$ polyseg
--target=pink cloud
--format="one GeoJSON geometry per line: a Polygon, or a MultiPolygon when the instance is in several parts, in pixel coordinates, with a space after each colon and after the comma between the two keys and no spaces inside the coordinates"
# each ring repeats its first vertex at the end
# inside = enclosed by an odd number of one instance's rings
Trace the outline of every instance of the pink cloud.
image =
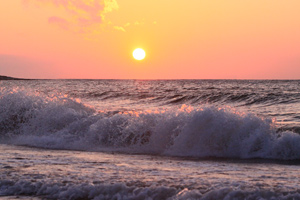
{"type": "Polygon", "coordinates": [[[79,27],[79,29],[96,24],[99,24],[103,22],[104,15],[109,12],[115,9],[119,9],[116,0],[96,0],[88,2],[84,0],[23,0],[23,2],[33,1],[43,3],[51,3],[56,6],[63,7],[68,13],[72,15],[72,20],[67,20],[60,17],[53,16],[48,19],[49,23],[58,25],[62,28],[67,29],[71,26],[75,27],[79,27]]]}
{"type": "Polygon", "coordinates": [[[104,4],[103,0],[99,0],[97,1],[91,2],[88,4],[81,0],[51,0],[54,4],[59,6],[60,5],[64,7],[68,12],[73,14],[77,16],[77,21],[80,26],[88,26],[97,23],[101,23],[102,21],[102,14],[104,10],[104,4]],[[83,11],[87,14],[84,18],[78,14],[83,11]]]}
{"type": "Polygon", "coordinates": [[[48,18],[48,22],[51,24],[55,24],[59,26],[59,27],[67,30],[68,28],[69,30],[69,22],[66,20],[62,18],[54,16],[48,18]]]}

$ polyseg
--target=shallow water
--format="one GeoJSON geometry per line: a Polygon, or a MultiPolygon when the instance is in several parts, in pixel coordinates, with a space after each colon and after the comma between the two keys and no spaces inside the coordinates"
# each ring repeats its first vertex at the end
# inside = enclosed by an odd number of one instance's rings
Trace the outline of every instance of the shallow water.
{"type": "Polygon", "coordinates": [[[221,198],[231,198],[235,197],[240,199],[253,196],[269,198],[273,197],[280,198],[288,197],[288,194],[296,198],[300,198],[299,178],[300,174],[299,164],[289,164],[268,162],[225,160],[189,160],[176,158],[155,156],[92,152],[41,149],[7,145],[0,145],[1,168],[0,195],[31,195],[43,198],[75,199],[80,197],[102,199],[101,194],[105,193],[108,196],[103,199],[110,199],[118,194],[125,199],[143,199],[149,197],[156,199],[184,199],[191,197],[198,199],[208,199],[217,195],[221,198]]]}

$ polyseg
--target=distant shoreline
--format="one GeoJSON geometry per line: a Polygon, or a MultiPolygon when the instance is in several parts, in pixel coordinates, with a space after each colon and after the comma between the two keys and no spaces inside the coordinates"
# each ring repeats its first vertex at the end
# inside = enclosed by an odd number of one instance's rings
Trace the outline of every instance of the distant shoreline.
{"type": "Polygon", "coordinates": [[[265,81],[300,81],[300,79],[117,79],[111,78],[103,79],[97,79],[81,78],[83,79],[75,78],[53,78],[55,79],[47,78],[41,78],[43,79],[37,78],[17,78],[13,77],[5,76],[0,75],[0,81],[3,80],[121,80],[119,81],[126,80],[135,80],[140,81],[138,80],[145,81],[177,81],[194,80],[213,81],[219,81],[217,80],[224,81],[265,81]]]}
{"type": "Polygon", "coordinates": [[[0,76],[0,80],[33,80],[31,79],[17,78],[14,77],[4,76],[0,76]]]}

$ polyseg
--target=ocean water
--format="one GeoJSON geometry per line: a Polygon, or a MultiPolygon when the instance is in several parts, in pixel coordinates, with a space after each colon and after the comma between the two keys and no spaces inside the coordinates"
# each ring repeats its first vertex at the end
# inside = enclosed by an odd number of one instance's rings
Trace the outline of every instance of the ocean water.
{"type": "Polygon", "coordinates": [[[300,199],[300,81],[255,80],[70,80],[29,80],[25,81],[0,81],[0,197],[7,199],[21,198],[28,199],[300,199]]]}

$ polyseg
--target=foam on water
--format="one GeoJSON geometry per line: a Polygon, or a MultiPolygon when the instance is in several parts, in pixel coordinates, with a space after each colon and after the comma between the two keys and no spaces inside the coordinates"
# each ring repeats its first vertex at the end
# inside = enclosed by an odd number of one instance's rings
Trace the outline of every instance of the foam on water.
{"type": "Polygon", "coordinates": [[[117,151],[131,153],[141,153],[189,157],[257,158],[264,158],[290,160],[300,158],[300,135],[289,131],[277,132],[274,119],[265,119],[250,113],[240,113],[229,107],[200,106],[196,107],[183,106],[177,109],[165,109],[144,111],[112,112],[100,112],[75,100],[59,95],[47,97],[37,93],[29,93],[24,91],[2,90],[0,97],[0,135],[2,143],[25,145],[46,148],[69,149],[99,151],[117,151]]]}
{"type": "Polygon", "coordinates": [[[35,183],[23,181],[20,181],[15,183],[11,181],[0,181],[0,195],[20,195],[37,196],[42,198],[55,199],[90,199],[99,200],[122,199],[130,200],[151,199],[155,199],[159,200],[162,199],[177,200],[196,199],[200,200],[221,199],[283,199],[300,199],[300,194],[296,192],[292,193],[278,193],[271,191],[265,191],[261,190],[257,191],[247,191],[236,188],[226,188],[214,189],[208,192],[202,194],[198,189],[190,190],[186,188],[182,189],[171,187],[131,187],[124,184],[100,185],[91,185],[87,184],[77,185],[51,184],[47,184],[40,182],[35,183]]]}

